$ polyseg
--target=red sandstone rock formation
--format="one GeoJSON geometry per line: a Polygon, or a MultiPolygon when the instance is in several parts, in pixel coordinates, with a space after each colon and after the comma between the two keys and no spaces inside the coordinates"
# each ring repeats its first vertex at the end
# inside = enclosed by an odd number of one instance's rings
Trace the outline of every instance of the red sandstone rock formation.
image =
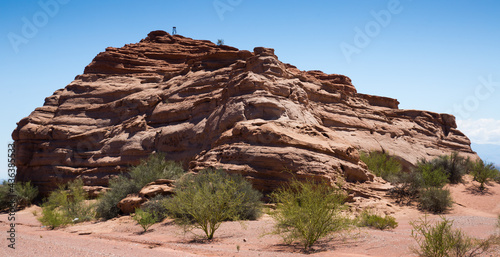
{"type": "Polygon", "coordinates": [[[97,56],[74,81],[45,100],[45,104],[20,121],[13,135],[17,149],[18,181],[32,180],[43,193],[53,189],[59,184],[80,176],[88,186],[105,186],[111,176],[118,174],[155,151],[166,152],[167,158],[183,162],[186,168],[196,171],[206,167],[220,167],[230,172],[244,174],[259,190],[268,191],[295,174],[302,178],[308,177],[333,181],[340,175],[348,181],[368,181],[374,179],[359,158],[358,150],[386,150],[410,164],[421,158],[429,158],[457,151],[466,156],[477,157],[470,147],[470,140],[457,129],[453,115],[413,110],[400,110],[396,99],[358,93],[348,77],[319,71],[301,71],[291,65],[280,62],[273,49],[258,47],[251,52],[227,46],[218,46],[209,41],[196,40],[155,30],[139,43],[126,45],[121,48],[108,48],[97,56]]]}

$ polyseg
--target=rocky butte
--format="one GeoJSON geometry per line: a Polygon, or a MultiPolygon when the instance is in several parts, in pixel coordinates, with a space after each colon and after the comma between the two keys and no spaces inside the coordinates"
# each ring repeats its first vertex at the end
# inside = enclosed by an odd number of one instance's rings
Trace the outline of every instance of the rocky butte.
{"type": "Polygon", "coordinates": [[[425,111],[397,109],[399,102],[395,99],[358,93],[348,77],[319,71],[302,71],[289,64],[282,63],[270,48],[256,47],[252,52],[203,40],[195,40],[178,35],[171,35],[163,31],[154,31],[138,43],[118,48],[109,47],[97,56],[73,82],[46,98],[43,106],[35,109],[29,116],[21,120],[12,135],[17,149],[17,181],[33,181],[43,194],[55,189],[57,185],[79,177],[89,186],[106,186],[109,178],[120,173],[155,151],[165,152],[168,159],[179,161],[189,170],[196,171],[208,167],[217,167],[245,176],[259,190],[268,192],[295,174],[300,178],[325,179],[334,182],[341,175],[348,182],[374,181],[374,177],[359,158],[359,150],[386,151],[396,156],[408,167],[422,157],[428,159],[455,151],[467,157],[479,158],[471,149],[469,139],[457,129],[454,116],[425,111]]]}

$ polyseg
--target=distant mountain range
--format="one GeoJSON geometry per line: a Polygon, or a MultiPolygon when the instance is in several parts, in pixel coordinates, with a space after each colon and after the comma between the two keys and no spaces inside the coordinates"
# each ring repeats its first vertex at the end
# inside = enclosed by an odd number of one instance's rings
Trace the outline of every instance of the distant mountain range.
{"type": "Polygon", "coordinates": [[[472,146],[472,150],[476,151],[479,156],[486,162],[491,162],[495,164],[497,168],[500,168],[500,145],[486,144],[478,144],[472,143],[471,148],[472,146]]]}

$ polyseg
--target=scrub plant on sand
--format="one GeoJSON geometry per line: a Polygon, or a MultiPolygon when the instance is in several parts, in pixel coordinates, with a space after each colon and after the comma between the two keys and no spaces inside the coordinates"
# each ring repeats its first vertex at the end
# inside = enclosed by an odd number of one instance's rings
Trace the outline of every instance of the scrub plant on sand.
{"type": "Polygon", "coordinates": [[[207,239],[211,240],[223,221],[249,219],[255,219],[260,215],[261,203],[260,201],[261,193],[252,188],[251,184],[239,175],[230,175],[222,170],[205,169],[196,174],[187,174],[180,179],[176,184],[176,192],[175,196],[169,199],[165,200],[165,208],[175,217],[178,224],[182,225],[187,229],[197,228],[203,230],[207,239]]]}
{"type": "Polygon", "coordinates": [[[289,244],[296,240],[300,240],[304,246],[304,250],[308,251],[317,240],[348,227],[352,222],[339,212],[344,209],[345,194],[339,187],[332,187],[325,183],[316,183],[311,181],[301,182],[297,180],[293,180],[287,185],[272,193],[271,197],[276,203],[276,209],[269,214],[276,220],[275,230],[272,233],[281,235],[286,243],[289,244]]]}
{"type": "Polygon", "coordinates": [[[467,257],[482,256],[493,251],[500,242],[500,235],[493,235],[485,239],[478,239],[469,237],[465,233],[458,229],[453,228],[453,221],[443,217],[439,221],[434,224],[427,220],[427,216],[416,221],[410,222],[413,228],[411,236],[417,241],[418,247],[413,249],[414,252],[420,256],[429,257],[436,257],[467,256],[467,257]]]}

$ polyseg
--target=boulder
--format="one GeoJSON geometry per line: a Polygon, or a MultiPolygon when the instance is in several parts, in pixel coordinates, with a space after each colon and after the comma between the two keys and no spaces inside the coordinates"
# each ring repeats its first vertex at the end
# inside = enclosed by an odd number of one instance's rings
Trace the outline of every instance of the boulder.
{"type": "Polygon", "coordinates": [[[125,198],[120,201],[117,205],[118,208],[125,214],[129,214],[135,212],[135,208],[140,208],[141,204],[145,202],[147,199],[136,194],[130,194],[125,198]]]}

